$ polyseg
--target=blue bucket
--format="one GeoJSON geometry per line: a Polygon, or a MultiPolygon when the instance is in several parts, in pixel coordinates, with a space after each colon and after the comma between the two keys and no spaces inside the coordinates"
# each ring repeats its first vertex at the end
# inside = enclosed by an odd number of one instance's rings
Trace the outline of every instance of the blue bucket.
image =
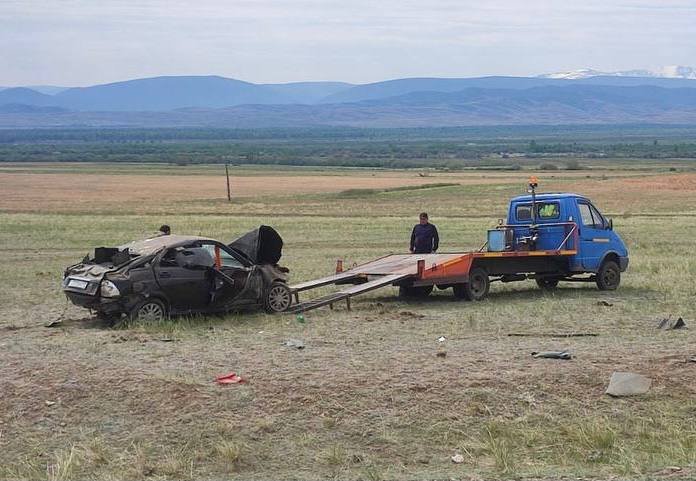
{"type": "Polygon", "coordinates": [[[488,251],[495,252],[500,252],[505,251],[505,230],[499,229],[492,229],[488,231],[488,251]]]}

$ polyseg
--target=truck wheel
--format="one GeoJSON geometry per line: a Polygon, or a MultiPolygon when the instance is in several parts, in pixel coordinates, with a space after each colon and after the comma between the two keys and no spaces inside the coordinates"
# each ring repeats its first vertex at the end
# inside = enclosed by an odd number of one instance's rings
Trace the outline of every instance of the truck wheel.
{"type": "Polygon", "coordinates": [[[406,298],[423,298],[427,297],[432,293],[434,286],[399,286],[399,297],[406,298]]]}
{"type": "MultiPolygon", "coordinates": [[[[463,298],[473,301],[478,301],[484,299],[489,292],[490,282],[487,272],[482,268],[472,268],[469,273],[469,283],[461,284],[463,291],[463,298]]],[[[457,295],[456,290],[455,291],[455,295],[457,295]]]]}
{"type": "Polygon", "coordinates": [[[284,282],[274,281],[266,292],[264,298],[264,308],[267,313],[278,313],[286,311],[290,306],[292,302],[292,296],[290,290],[284,282]]]}
{"type": "Polygon", "coordinates": [[[559,283],[559,279],[550,277],[536,278],[536,285],[543,290],[552,290],[557,287],[559,283]]]}
{"type": "Polygon", "coordinates": [[[615,290],[619,287],[621,274],[620,269],[616,262],[608,260],[601,265],[596,277],[596,282],[599,290],[615,290]]]}
{"type": "Polygon", "coordinates": [[[165,320],[168,316],[166,307],[162,301],[154,298],[149,298],[140,302],[130,311],[129,316],[131,321],[139,320],[149,322],[159,322],[165,320]]]}

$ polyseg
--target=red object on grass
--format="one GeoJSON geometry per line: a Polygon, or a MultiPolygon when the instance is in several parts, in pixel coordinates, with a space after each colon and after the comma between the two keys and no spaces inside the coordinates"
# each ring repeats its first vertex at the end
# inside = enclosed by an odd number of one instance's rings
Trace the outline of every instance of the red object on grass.
{"type": "Polygon", "coordinates": [[[245,379],[233,372],[226,375],[216,377],[215,381],[219,384],[237,384],[244,383],[245,379]]]}

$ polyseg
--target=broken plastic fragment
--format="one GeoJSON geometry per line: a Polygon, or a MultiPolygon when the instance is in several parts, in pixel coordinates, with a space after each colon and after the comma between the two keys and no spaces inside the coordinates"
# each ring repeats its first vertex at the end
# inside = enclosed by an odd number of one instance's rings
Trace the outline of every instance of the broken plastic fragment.
{"type": "Polygon", "coordinates": [[[246,382],[242,377],[233,372],[226,375],[216,377],[215,381],[219,384],[238,384],[246,382]]]}
{"type": "Polygon", "coordinates": [[[532,356],[535,358],[540,358],[557,359],[568,360],[572,359],[572,355],[566,351],[548,351],[544,352],[532,352],[532,356]]]}

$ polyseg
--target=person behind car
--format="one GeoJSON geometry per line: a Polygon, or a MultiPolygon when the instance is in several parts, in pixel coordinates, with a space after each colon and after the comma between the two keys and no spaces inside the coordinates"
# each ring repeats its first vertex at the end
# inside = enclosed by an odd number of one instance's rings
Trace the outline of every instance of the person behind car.
{"type": "Polygon", "coordinates": [[[436,225],[429,223],[428,214],[424,212],[419,215],[419,223],[415,225],[412,231],[410,245],[410,252],[416,254],[433,253],[437,251],[439,244],[439,237],[436,225]]]}
{"type": "Polygon", "coordinates": [[[171,230],[170,226],[165,224],[160,227],[158,232],[160,236],[166,235],[170,235],[171,234],[171,230]]]}

